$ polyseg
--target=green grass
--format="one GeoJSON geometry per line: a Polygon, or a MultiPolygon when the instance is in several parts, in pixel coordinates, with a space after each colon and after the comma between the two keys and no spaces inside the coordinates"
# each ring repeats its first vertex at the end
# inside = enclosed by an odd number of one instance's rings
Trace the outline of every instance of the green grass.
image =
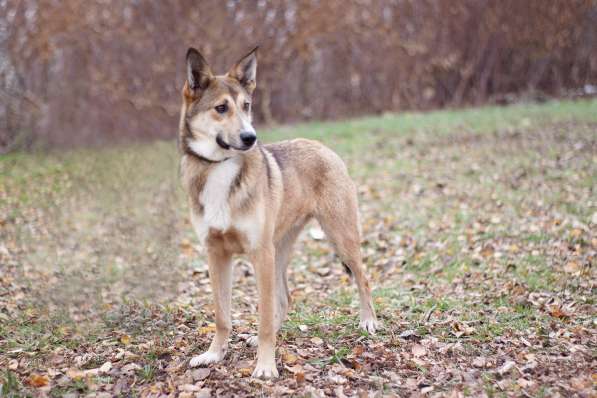
{"type": "Polygon", "coordinates": [[[354,152],[373,139],[385,138],[389,133],[393,136],[444,135],[455,132],[488,133],[505,129],[512,130],[569,121],[586,122],[597,122],[597,115],[595,111],[597,100],[586,101],[551,101],[544,104],[526,103],[506,107],[494,106],[479,108],[444,110],[422,113],[423,112],[389,113],[379,116],[365,117],[336,121],[303,123],[269,129],[262,132],[265,140],[270,141],[298,137],[302,137],[329,142],[333,142],[346,152],[354,152]]]}

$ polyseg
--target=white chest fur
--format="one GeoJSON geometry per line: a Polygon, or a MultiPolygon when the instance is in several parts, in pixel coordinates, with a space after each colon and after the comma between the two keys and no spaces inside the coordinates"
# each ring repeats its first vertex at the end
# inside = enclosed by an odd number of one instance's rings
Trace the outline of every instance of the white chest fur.
{"type": "Polygon", "coordinates": [[[230,212],[229,198],[231,186],[238,174],[241,166],[239,160],[233,158],[216,165],[209,174],[198,201],[203,205],[204,210],[202,223],[208,230],[212,228],[217,230],[226,231],[230,226],[231,221],[230,212]]]}
{"type": "Polygon", "coordinates": [[[251,247],[255,247],[259,238],[263,217],[263,211],[259,211],[260,208],[255,209],[251,214],[246,214],[234,220],[231,219],[230,196],[230,190],[233,183],[237,177],[241,167],[241,161],[235,158],[233,158],[216,165],[210,172],[199,196],[199,201],[203,208],[203,215],[191,213],[191,221],[199,238],[203,243],[208,233],[212,229],[225,232],[232,227],[236,228],[240,232],[244,233],[251,247]]]}

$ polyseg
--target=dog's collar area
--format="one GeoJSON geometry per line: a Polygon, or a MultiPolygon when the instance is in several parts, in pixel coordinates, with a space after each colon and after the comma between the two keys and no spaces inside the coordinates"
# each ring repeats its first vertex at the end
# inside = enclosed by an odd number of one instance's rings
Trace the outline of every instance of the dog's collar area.
{"type": "Polygon", "coordinates": [[[196,153],[191,150],[188,150],[187,153],[192,156],[201,161],[212,164],[220,163],[225,161],[231,159],[231,157],[227,157],[219,160],[214,160],[200,155],[196,153]]]}

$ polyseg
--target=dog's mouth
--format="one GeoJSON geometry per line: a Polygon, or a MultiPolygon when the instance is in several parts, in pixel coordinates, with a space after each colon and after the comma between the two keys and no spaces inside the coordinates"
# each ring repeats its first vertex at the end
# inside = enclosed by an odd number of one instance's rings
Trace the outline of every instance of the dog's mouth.
{"type": "Polygon", "coordinates": [[[219,146],[223,149],[226,150],[228,150],[232,147],[224,141],[219,134],[218,134],[216,138],[216,141],[219,146]]]}
{"type": "Polygon", "coordinates": [[[241,151],[247,151],[252,148],[255,144],[247,145],[243,145],[242,147],[238,147],[234,145],[228,143],[224,141],[220,134],[219,133],[216,137],[216,142],[218,146],[225,150],[229,150],[231,149],[241,151]]]}

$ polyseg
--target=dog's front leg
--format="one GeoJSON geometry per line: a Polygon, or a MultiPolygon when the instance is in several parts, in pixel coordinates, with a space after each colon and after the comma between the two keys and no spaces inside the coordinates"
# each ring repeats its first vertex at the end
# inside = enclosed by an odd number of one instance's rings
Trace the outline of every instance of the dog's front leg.
{"type": "Polygon", "coordinates": [[[259,298],[259,321],[258,334],[257,363],[252,377],[262,378],[267,378],[278,377],[278,373],[275,361],[275,354],[276,334],[274,318],[275,316],[275,251],[273,245],[255,251],[252,260],[255,268],[259,298]]]}
{"type": "Polygon", "coordinates": [[[216,332],[209,348],[206,352],[198,356],[193,357],[190,362],[190,366],[193,367],[218,362],[222,360],[226,353],[228,345],[228,341],[231,330],[231,317],[230,313],[231,301],[232,270],[231,255],[217,248],[208,247],[208,264],[210,281],[214,299],[215,309],[216,332]]]}

